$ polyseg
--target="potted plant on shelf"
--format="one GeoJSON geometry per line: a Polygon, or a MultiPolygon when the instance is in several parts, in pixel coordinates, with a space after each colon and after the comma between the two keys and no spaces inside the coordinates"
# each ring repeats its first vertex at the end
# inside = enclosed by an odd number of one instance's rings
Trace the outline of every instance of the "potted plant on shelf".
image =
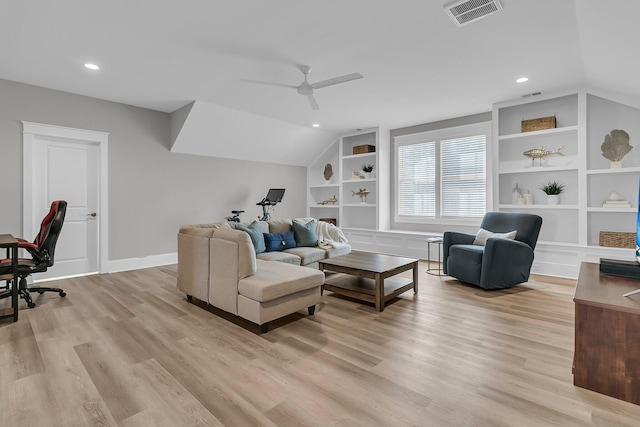
{"type": "Polygon", "coordinates": [[[560,194],[565,190],[565,185],[557,181],[549,181],[548,183],[541,186],[540,188],[547,196],[547,204],[554,205],[559,204],[560,194]]]}
{"type": "Polygon", "coordinates": [[[362,169],[365,174],[365,178],[369,179],[370,178],[372,177],[372,173],[374,166],[375,165],[370,164],[366,164],[362,166],[362,169]]]}

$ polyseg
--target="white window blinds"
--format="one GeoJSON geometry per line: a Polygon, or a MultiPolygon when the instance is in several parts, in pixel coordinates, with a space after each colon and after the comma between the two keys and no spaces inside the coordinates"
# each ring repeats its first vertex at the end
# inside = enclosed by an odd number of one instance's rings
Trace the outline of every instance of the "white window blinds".
{"type": "Polygon", "coordinates": [[[400,215],[414,215],[431,217],[435,216],[436,194],[436,172],[435,141],[400,146],[398,150],[398,196],[398,209],[400,215]]]}
{"type": "Polygon", "coordinates": [[[487,127],[477,126],[475,130],[452,128],[448,130],[399,137],[396,141],[396,217],[401,218],[423,218],[482,217],[486,210],[487,187],[486,176],[486,148],[488,131],[487,127]]]}
{"type": "Polygon", "coordinates": [[[477,135],[468,137],[444,140],[441,141],[441,217],[449,217],[453,216],[472,217],[484,216],[486,208],[486,157],[485,153],[486,141],[485,135],[477,135]]]}

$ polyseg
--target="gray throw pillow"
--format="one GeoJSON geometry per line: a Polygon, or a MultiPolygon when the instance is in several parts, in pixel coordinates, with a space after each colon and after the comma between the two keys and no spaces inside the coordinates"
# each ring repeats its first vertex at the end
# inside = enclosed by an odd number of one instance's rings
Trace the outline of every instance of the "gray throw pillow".
{"type": "Polygon", "coordinates": [[[253,221],[248,227],[238,224],[234,225],[236,229],[243,231],[249,234],[256,253],[257,254],[265,252],[266,248],[263,233],[261,228],[257,221],[253,221]]]}
{"type": "Polygon", "coordinates": [[[296,246],[301,247],[310,247],[317,246],[318,242],[316,231],[316,226],[317,222],[314,218],[307,222],[297,219],[293,219],[292,224],[296,246]]]}

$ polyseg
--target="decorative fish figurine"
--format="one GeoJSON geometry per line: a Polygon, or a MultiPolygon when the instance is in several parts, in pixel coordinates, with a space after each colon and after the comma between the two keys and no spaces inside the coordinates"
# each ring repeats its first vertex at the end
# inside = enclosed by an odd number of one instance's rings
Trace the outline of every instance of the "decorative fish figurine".
{"type": "Polygon", "coordinates": [[[548,156],[554,154],[565,155],[560,151],[565,147],[563,146],[554,151],[549,150],[545,150],[544,147],[531,149],[523,153],[523,155],[528,157],[532,159],[532,168],[534,165],[535,159],[540,159],[540,166],[542,166],[542,161],[548,156]]]}
{"type": "Polygon", "coordinates": [[[332,198],[325,200],[321,202],[319,202],[320,205],[335,204],[337,201],[337,199],[335,195],[332,198]]]}
{"type": "Polygon", "coordinates": [[[371,192],[366,189],[359,189],[358,193],[352,190],[352,197],[355,196],[359,196],[361,199],[361,203],[366,203],[366,198],[370,193],[371,192]]]}

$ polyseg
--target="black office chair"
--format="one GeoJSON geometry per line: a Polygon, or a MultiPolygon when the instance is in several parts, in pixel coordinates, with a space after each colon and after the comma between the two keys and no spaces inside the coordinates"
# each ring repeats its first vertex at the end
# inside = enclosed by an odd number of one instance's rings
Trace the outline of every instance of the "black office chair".
{"type": "MultiPolygon", "coordinates": [[[[37,292],[42,295],[45,292],[57,292],[62,297],[67,295],[62,289],[58,288],[34,286],[28,287],[26,279],[31,274],[47,271],[48,268],[54,265],[55,248],[64,220],[66,212],[67,202],[62,200],[52,202],[50,210],[43,220],[38,234],[32,243],[19,238],[19,247],[24,249],[30,254],[31,258],[20,258],[18,263],[19,287],[19,294],[26,301],[29,308],[33,308],[36,304],[32,300],[30,292],[37,292]]],[[[0,276],[11,271],[11,260],[2,260],[0,263],[0,276]]],[[[6,290],[0,294],[0,299],[11,296],[11,290],[6,290]]]]}

